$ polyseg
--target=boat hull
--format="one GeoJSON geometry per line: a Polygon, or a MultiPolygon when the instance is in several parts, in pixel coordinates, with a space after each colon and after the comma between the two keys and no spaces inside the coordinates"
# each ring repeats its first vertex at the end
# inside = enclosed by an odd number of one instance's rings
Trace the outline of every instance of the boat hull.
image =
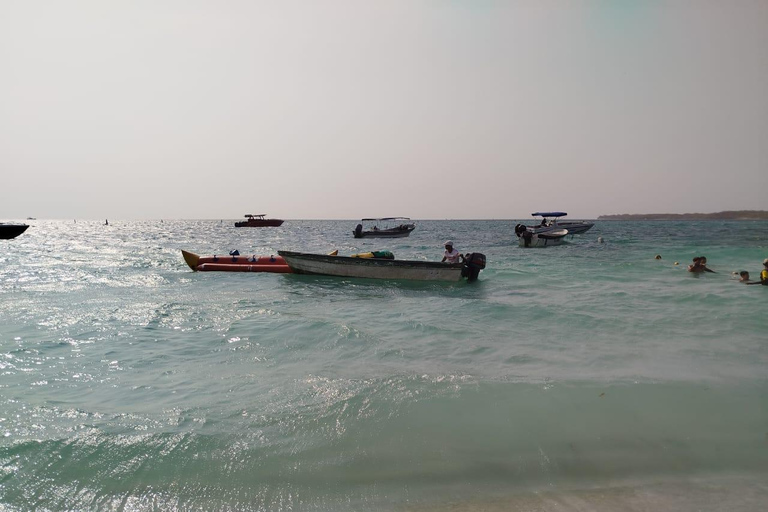
{"type": "Polygon", "coordinates": [[[545,226],[538,225],[532,226],[527,226],[528,229],[536,233],[543,233],[566,229],[569,235],[580,234],[585,233],[594,226],[594,223],[575,221],[554,221],[551,225],[545,226]]]}
{"type": "Polygon", "coordinates": [[[578,234],[582,234],[586,232],[594,226],[594,223],[585,222],[567,221],[558,222],[554,225],[554,229],[567,229],[569,235],[578,234]]]}
{"type": "Polygon", "coordinates": [[[462,277],[462,263],[451,264],[423,261],[357,258],[293,252],[289,251],[279,251],[278,254],[283,257],[294,273],[348,277],[378,279],[432,281],[459,281],[462,277]]]}
{"type": "Polygon", "coordinates": [[[409,229],[377,230],[370,230],[359,232],[353,231],[353,236],[356,238],[393,238],[408,237],[415,228],[407,228],[409,229]]]}
{"type": "Polygon", "coordinates": [[[519,236],[519,247],[543,247],[556,246],[561,244],[569,233],[569,231],[564,229],[560,229],[546,232],[532,233],[530,231],[526,234],[519,236]]]}
{"type": "Polygon", "coordinates": [[[234,256],[226,255],[200,256],[194,253],[182,250],[182,254],[186,262],[191,269],[197,271],[217,271],[240,272],[258,272],[281,273],[291,273],[292,271],[283,258],[279,256],[234,256]]]}
{"type": "Polygon", "coordinates": [[[29,225],[23,224],[0,224],[0,239],[12,239],[20,235],[29,228],[29,225]]]}
{"type": "Polygon", "coordinates": [[[262,220],[250,219],[251,220],[236,222],[234,227],[277,227],[283,224],[284,220],[280,219],[266,219],[262,220]]]}

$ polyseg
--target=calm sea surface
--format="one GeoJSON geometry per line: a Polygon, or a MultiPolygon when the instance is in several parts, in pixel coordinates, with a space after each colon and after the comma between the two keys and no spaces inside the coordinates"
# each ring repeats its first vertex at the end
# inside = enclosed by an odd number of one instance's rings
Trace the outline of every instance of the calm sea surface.
{"type": "MultiPolygon", "coordinates": [[[[696,487],[706,510],[713,486],[736,479],[768,480],[768,287],[740,285],[730,272],[747,269],[756,279],[768,252],[768,222],[598,222],[592,230],[559,247],[523,250],[513,239],[514,221],[421,221],[409,239],[356,241],[350,234],[357,221],[288,221],[280,228],[234,228],[233,221],[110,221],[109,227],[98,221],[28,221],[33,226],[17,239],[0,242],[0,510],[342,510],[439,510],[445,507],[485,510],[480,504],[522,496],[631,488],[697,480],[718,482],[696,487]],[[402,259],[440,260],[444,240],[452,239],[459,250],[485,253],[489,262],[477,283],[440,284],[269,274],[192,272],[182,260],[180,248],[203,254],[275,254],[278,249],[344,254],[386,248],[402,259]],[[684,269],[696,255],[705,255],[716,274],[692,275],[684,269]]],[[[756,509],[746,495],[743,510],[756,509]]]]}

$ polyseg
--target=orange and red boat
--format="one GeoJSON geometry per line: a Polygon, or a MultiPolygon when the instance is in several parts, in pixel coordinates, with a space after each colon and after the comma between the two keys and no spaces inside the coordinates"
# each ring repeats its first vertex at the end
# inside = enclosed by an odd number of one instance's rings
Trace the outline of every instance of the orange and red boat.
{"type": "Polygon", "coordinates": [[[263,256],[253,255],[249,256],[233,255],[224,255],[200,256],[194,253],[182,250],[182,254],[186,263],[195,271],[215,271],[250,272],[292,273],[291,269],[286,262],[281,256],[263,256]]]}

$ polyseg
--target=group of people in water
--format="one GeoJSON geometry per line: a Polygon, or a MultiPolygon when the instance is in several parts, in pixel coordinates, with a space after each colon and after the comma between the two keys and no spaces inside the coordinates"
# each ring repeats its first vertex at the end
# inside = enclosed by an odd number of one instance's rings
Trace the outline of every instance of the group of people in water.
{"type": "MultiPolygon", "coordinates": [[[[746,284],[760,284],[768,286],[768,257],[763,262],[763,269],[760,274],[760,281],[752,281],[748,271],[741,271],[737,273],[736,272],[732,273],[739,276],[739,282],[742,282],[746,284]]],[[[688,272],[696,273],[707,272],[715,273],[716,272],[707,267],[707,258],[703,256],[693,257],[693,262],[688,267],[688,272]]],[[[657,259],[661,259],[660,256],[657,255],[657,259]]]]}
{"type": "MultiPolygon", "coordinates": [[[[748,271],[733,272],[733,274],[739,276],[739,281],[748,284],[760,284],[768,286],[768,257],[763,262],[763,269],[760,274],[760,281],[752,281],[748,271]]],[[[449,240],[444,243],[445,250],[442,262],[455,263],[460,261],[464,261],[463,255],[456,250],[453,246],[453,242],[449,240]]],[[[697,273],[707,272],[712,273],[717,273],[707,266],[707,258],[704,256],[698,256],[693,258],[692,263],[688,267],[688,272],[697,273]]],[[[662,259],[661,255],[656,254],[655,259],[660,260],[662,259]]],[[[675,265],[679,264],[675,261],[675,265]]]]}
{"type": "Polygon", "coordinates": [[[703,256],[693,257],[693,263],[688,266],[688,271],[694,273],[705,272],[709,272],[714,273],[716,272],[707,267],[706,262],[707,264],[707,258],[703,256]]]}

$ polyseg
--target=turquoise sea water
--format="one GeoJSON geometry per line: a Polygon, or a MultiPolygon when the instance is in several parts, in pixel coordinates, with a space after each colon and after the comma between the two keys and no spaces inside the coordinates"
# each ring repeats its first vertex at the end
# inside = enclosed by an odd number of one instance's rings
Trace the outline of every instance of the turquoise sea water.
{"type": "MultiPolygon", "coordinates": [[[[755,279],[768,252],[768,222],[598,222],[594,229],[557,248],[523,249],[513,239],[514,221],[421,221],[410,237],[394,241],[352,239],[355,221],[288,221],[280,228],[236,229],[231,221],[76,222],[40,220],[17,239],[0,242],[0,510],[393,510],[490,509],[493,500],[590,492],[706,479],[696,488],[705,511],[714,491],[736,478],[766,482],[768,466],[768,287],[740,285],[730,272],[747,269],[755,279]],[[180,248],[202,254],[274,254],[279,249],[346,254],[386,248],[402,259],[441,259],[443,241],[451,238],[459,250],[485,253],[489,262],[477,283],[444,284],[343,279],[295,275],[192,272],[181,258],[180,248]],[[704,255],[717,274],[691,275],[684,268],[696,255],[704,255]]],[[[753,498],[739,491],[732,498],[751,511],[768,493],[753,498]]]]}

